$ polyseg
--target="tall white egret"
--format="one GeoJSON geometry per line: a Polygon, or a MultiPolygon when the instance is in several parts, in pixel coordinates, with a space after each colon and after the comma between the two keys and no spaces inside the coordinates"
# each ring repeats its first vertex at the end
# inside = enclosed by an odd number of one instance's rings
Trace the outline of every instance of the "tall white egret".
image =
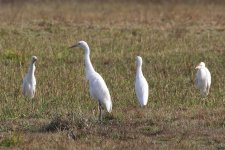
{"type": "Polygon", "coordinates": [[[149,89],[148,84],[144,76],[143,77],[142,68],[142,58],[139,56],[137,56],[136,59],[136,72],[135,87],[136,95],[141,106],[142,107],[146,105],[148,101],[149,89]]]}
{"type": "Polygon", "coordinates": [[[205,63],[203,62],[202,62],[194,69],[197,69],[196,77],[195,82],[196,86],[200,91],[201,95],[206,96],[209,94],[210,84],[211,86],[211,75],[207,67],[205,67],[205,63]]]}
{"type": "Polygon", "coordinates": [[[88,45],[85,41],[79,41],[78,43],[70,47],[71,48],[79,47],[85,50],[85,57],[84,55],[85,66],[86,78],[89,82],[89,86],[90,94],[94,99],[98,101],[99,107],[99,120],[102,121],[102,106],[105,106],[108,112],[110,113],[112,110],[112,103],[110,94],[106,84],[102,77],[101,78],[100,74],[95,71],[92,65],[90,58],[90,49],[88,45]]]}
{"type": "Polygon", "coordinates": [[[35,72],[35,62],[37,61],[37,57],[36,56],[32,56],[32,58],[31,63],[29,67],[28,72],[23,79],[23,95],[27,97],[32,99],[34,97],[36,88],[36,79],[34,74],[35,72]]]}

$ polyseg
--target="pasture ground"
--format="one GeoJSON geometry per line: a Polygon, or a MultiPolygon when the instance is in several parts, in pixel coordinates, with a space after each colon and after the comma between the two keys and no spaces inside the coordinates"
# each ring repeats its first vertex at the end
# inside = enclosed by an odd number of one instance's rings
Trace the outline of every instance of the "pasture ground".
{"type": "Polygon", "coordinates": [[[221,1],[213,1],[195,0],[187,1],[178,0],[176,1],[143,1],[139,2],[133,1],[47,1],[19,2],[15,1],[9,2],[3,0],[0,4],[0,82],[0,149],[76,149],[205,149],[225,149],[225,10],[225,3],[221,1]],[[105,113],[104,123],[97,122],[98,109],[97,104],[89,95],[88,84],[85,78],[83,57],[84,53],[81,49],[67,49],[73,44],[80,40],[87,41],[91,49],[91,59],[95,68],[104,78],[110,91],[113,103],[113,110],[112,114],[105,113]],[[135,58],[138,54],[143,57],[143,72],[149,84],[150,92],[148,105],[144,108],[139,108],[134,91],[135,65],[135,58]],[[31,101],[21,96],[21,88],[22,78],[26,71],[32,55],[36,55],[38,59],[36,66],[37,90],[34,109],[32,109],[31,101]],[[194,86],[195,67],[201,60],[205,62],[212,75],[212,86],[208,98],[202,98],[194,86]]]}

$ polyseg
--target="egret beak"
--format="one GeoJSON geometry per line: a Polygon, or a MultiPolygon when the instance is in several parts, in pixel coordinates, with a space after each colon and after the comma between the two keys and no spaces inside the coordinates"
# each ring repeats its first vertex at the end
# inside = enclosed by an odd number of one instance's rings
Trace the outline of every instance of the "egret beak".
{"type": "Polygon", "coordinates": [[[197,65],[195,69],[199,69],[200,68],[199,64],[198,67],[197,65]]]}
{"type": "Polygon", "coordinates": [[[78,47],[78,44],[76,44],[70,47],[68,48],[74,48],[78,47]]]}
{"type": "Polygon", "coordinates": [[[36,63],[37,60],[33,60],[32,64],[33,63],[36,63]]]}
{"type": "Polygon", "coordinates": [[[34,63],[38,60],[37,57],[33,57],[32,59],[32,63],[34,63]]]}

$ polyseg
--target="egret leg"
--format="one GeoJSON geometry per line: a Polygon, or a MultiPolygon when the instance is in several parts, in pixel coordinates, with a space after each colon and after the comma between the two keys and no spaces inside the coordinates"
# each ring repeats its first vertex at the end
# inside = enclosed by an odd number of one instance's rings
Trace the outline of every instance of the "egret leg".
{"type": "Polygon", "coordinates": [[[100,101],[99,104],[99,121],[102,121],[102,109],[100,101]]]}
{"type": "Polygon", "coordinates": [[[209,93],[209,86],[207,86],[207,90],[206,95],[210,94],[209,93]]]}
{"type": "Polygon", "coordinates": [[[32,108],[34,111],[34,99],[31,99],[32,103],[32,108]]]}

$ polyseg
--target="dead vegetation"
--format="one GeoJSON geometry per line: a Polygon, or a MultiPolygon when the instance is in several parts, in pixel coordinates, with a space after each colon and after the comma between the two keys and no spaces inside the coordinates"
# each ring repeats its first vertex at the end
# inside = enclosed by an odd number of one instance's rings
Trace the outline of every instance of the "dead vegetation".
{"type": "MultiPolygon", "coordinates": [[[[39,119],[35,120],[18,120],[7,124],[7,126],[19,126],[13,129],[13,127],[9,130],[2,133],[2,137],[0,141],[0,145],[8,147],[18,146],[23,149],[27,147],[27,140],[31,138],[34,145],[37,141],[40,145],[39,148],[50,149],[44,142],[50,142],[54,148],[59,149],[64,148],[73,150],[74,146],[78,149],[83,149],[82,145],[86,145],[86,149],[90,146],[95,149],[98,147],[110,148],[117,149],[122,147],[125,148],[136,148],[140,147],[145,148],[149,147],[156,148],[161,148],[165,147],[173,149],[188,148],[195,149],[216,148],[225,149],[224,134],[225,119],[220,116],[224,114],[224,109],[214,109],[210,111],[204,108],[200,108],[197,112],[190,110],[185,111],[181,110],[174,111],[169,109],[160,109],[152,111],[145,109],[143,110],[142,115],[149,115],[147,116],[129,118],[128,116],[121,121],[120,122],[116,116],[115,118],[101,123],[94,119],[74,114],[70,114],[65,116],[58,116],[49,121],[45,120],[40,123],[39,119]],[[62,147],[54,145],[50,140],[56,140],[62,144],[62,147]],[[24,121],[30,124],[30,128],[24,126],[24,121]],[[101,144],[107,144],[108,144],[104,146],[101,144]],[[2,138],[6,136],[8,138],[2,138]]],[[[1,126],[6,126],[5,122],[1,122],[1,126]]]]}
{"type": "Polygon", "coordinates": [[[224,114],[225,90],[224,53],[225,22],[224,1],[184,1],[180,0],[162,1],[106,1],[53,1],[45,1],[26,1],[19,3],[15,1],[1,1],[0,10],[0,63],[1,67],[0,74],[1,78],[0,91],[0,149],[55,149],[171,149],[225,149],[225,119],[224,114]],[[83,51],[68,51],[68,46],[81,39],[88,41],[92,50],[91,55],[94,66],[105,79],[111,93],[113,102],[113,114],[105,114],[103,123],[97,122],[97,105],[89,96],[88,85],[84,78],[83,61],[83,51]],[[150,86],[150,94],[148,106],[142,109],[138,105],[133,89],[134,71],[134,59],[137,54],[143,56],[144,65],[143,69],[150,86]],[[21,96],[21,78],[27,67],[27,63],[33,53],[39,57],[37,65],[37,93],[35,101],[35,109],[31,110],[31,103],[21,96]],[[195,65],[204,60],[212,73],[213,81],[212,87],[208,99],[202,99],[194,86],[195,65]]]}

